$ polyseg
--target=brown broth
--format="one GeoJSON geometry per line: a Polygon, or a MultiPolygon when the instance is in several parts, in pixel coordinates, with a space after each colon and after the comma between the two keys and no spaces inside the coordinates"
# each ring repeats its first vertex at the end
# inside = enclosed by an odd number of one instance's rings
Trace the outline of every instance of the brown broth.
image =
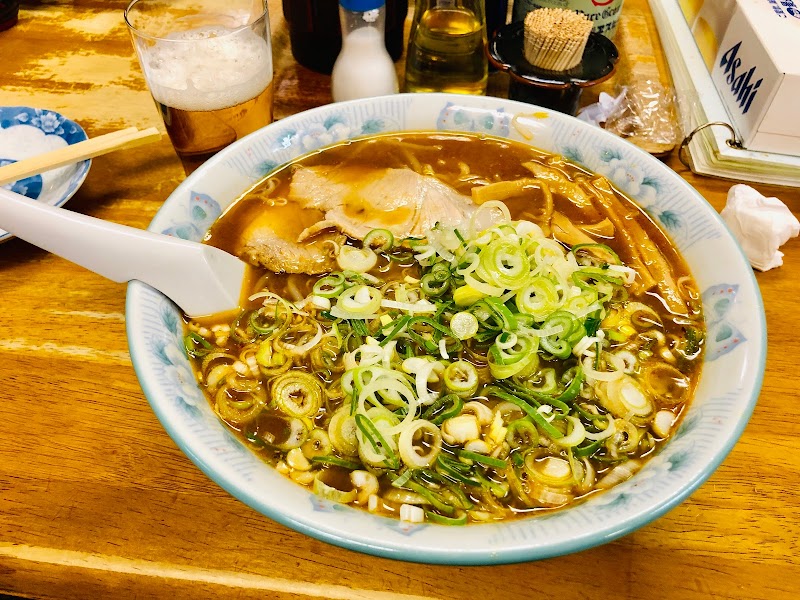
{"type": "MultiPolygon", "coordinates": [[[[410,167],[425,173],[431,173],[466,196],[474,185],[534,177],[523,164],[529,161],[560,170],[571,183],[595,177],[578,166],[523,144],[478,136],[419,132],[388,135],[357,141],[349,141],[308,155],[274,173],[232,205],[210,230],[205,242],[234,253],[240,242],[240,233],[258,216],[269,210],[286,226],[284,233],[288,239],[324,217],[320,211],[305,209],[284,200],[288,195],[288,185],[296,165],[310,166],[315,165],[358,166],[365,169],[410,167]]],[[[666,260],[673,278],[685,283],[687,309],[683,314],[671,313],[656,290],[649,290],[632,299],[647,305],[661,317],[666,348],[686,338],[687,327],[696,329],[699,337],[704,333],[697,295],[688,267],[666,234],[632,200],[613,189],[614,196],[624,209],[623,222],[637,224],[666,260]]],[[[295,301],[307,295],[321,276],[277,274],[254,268],[250,278],[253,292],[265,288],[282,297],[295,301]]],[[[544,201],[543,191],[530,188],[519,196],[505,200],[513,219],[538,220],[544,201]]],[[[604,217],[595,205],[581,208],[557,191],[553,191],[553,207],[577,225],[591,225],[604,217]]],[[[677,367],[688,380],[689,391],[684,398],[691,398],[698,378],[702,354],[701,344],[694,357],[678,359],[677,367]]],[[[387,259],[377,273],[387,280],[400,280],[407,275],[419,277],[418,267],[405,268],[387,259]]],[[[325,429],[334,411],[344,403],[336,394],[327,396],[313,422],[325,429]]],[[[509,501],[503,518],[558,508],[547,506],[532,507],[516,500],[509,501]]],[[[600,238],[596,239],[612,248],[626,265],[632,260],[631,249],[617,237],[600,238]]],[[[326,468],[328,481],[343,491],[348,491],[349,479],[339,466],[326,468]]],[[[652,454],[664,441],[648,432],[652,439],[630,456],[641,460],[652,454]]],[[[266,447],[260,451],[265,460],[274,465],[285,465],[285,454],[266,447]]],[[[598,479],[616,463],[616,459],[602,458],[593,464],[598,479]]],[[[227,422],[251,446],[254,437],[247,425],[227,422]]],[[[241,351],[243,344],[228,339],[219,349],[234,355],[241,351]]],[[[489,371],[481,358],[464,354],[463,358],[477,366],[482,374],[489,371]]],[[[384,499],[380,511],[394,515],[400,506],[384,499]]],[[[543,359],[540,367],[555,367],[559,377],[564,369],[558,361],[543,359]]],[[[303,359],[294,368],[316,373],[313,363],[303,359]]],[[[481,397],[480,391],[472,398],[483,399],[490,409],[496,408],[499,402],[481,397]]],[[[676,424],[684,412],[686,400],[674,409],[676,424]]],[[[209,326],[231,320],[211,318],[198,325],[209,326]]],[[[472,502],[486,502],[478,494],[468,490],[472,502]]],[[[363,206],[347,205],[345,210],[355,212],[366,210],[363,206]]],[[[592,489],[576,495],[570,504],[597,490],[592,489]]],[[[329,383],[337,378],[329,373],[320,380],[329,383]]],[[[392,487],[383,477],[380,484],[383,491],[392,487]]],[[[651,347],[644,343],[640,350],[647,355],[651,347]]],[[[613,342],[611,348],[623,347],[626,342],[613,342]]],[[[260,300],[243,307],[252,311],[260,300]]],[[[653,352],[660,348],[658,341],[653,341],[653,352]]],[[[214,394],[209,394],[209,401],[215,406],[214,394]]],[[[197,370],[202,372],[201,361],[196,361],[197,370]]],[[[490,472],[487,477],[501,479],[490,472]]],[[[642,358],[644,366],[651,359],[642,358]]]]}

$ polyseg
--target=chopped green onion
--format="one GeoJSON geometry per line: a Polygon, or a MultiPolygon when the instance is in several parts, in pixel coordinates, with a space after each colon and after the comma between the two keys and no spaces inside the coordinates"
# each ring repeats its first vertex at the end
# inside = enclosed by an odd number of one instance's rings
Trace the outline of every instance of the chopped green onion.
{"type": "Polygon", "coordinates": [[[504,460],[485,455],[479,453],[466,450],[458,450],[458,456],[467,460],[480,463],[484,465],[498,469],[504,469],[508,466],[506,461],[504,460]]]}
{"type": "Polygon", "coordinates": [[[354,461],[348,460],[332,455],[324,455],[322,456],[316,456],[311,459],[312,463],[330,466],[336,466],[351,470],[356,470],[364,468],[360,463],[354,461]]]}
{"type": "Polygon", "coordinates": [[[586,335],[591,337],[595,336],[599,327],[601,323],[601,319],[596,316],[588,316],[584,322],[584,326],[586,330],[586,335]]]}
{"type": "Polygon", "coordinates": [[[387,229],[374,229],[369,231],[363,239],[363,246],[379,252],[386,252],[394,246],[394,235],[387,229]]]}
{"type": "Polygon", "coordinates": [[[571,335],[581,326],[574,315],[564,310],[558,310],[549,315],[542,325],[542,329],[546,330],[561,327],[561,332],[541,337],[540,342],[542,349],[556,357],[563,360],[569,357],[572,351],[571,335]]]}
{"type": "Polygon", "coordinates": [[[571,402],[578,396],[585,378],[584,372],[582,367],[579,364],[575,369],[575,373],[573,378],[567,387],[555,400],[566,403],[571,402]]]}
{"type": "Polygon", "coordinates": [[[342,273],[336,272],[322,278],[315,282],[313,289],[314,296],[315,295],[327,298],[332,298],[338,296],[345,288],[345,278],[342,273]]]}
{"type": "Polygon", "coordinates": [[[291,309],[286,301],[282,300],[274,306],[274,311],[269,311],[266,306],[256,310],[251,313],[248,321],[251,328],[261,336],[266,336],[284,330],[288,324],[291,316],[291,309]]]}
{"type": "Polygon", "coordinates": [[[536,424],[544,430],[547,435],[553,439],[558,439],[563,437],[563,433],[548,422],[541,413],[520,398],[510,393],[504,391],[500,388],[496,386],[488,386],[483,392],[488,396],[494,396],[502,400],[508,401],[520,407],[527,415],[531,417],[536,424]]]}
{"type": "Polygon", "coordinates": [[[475,475],[483,488],[488,488],[496,498],[502,498],[506,496],[510,488],[509,482],[497,482],[484,476],[479,471],[475,475]]]}
{"type": "Polygon", "coordinates": [[[596,440],[582,445],[571,448],[574,455],[580,457],[590,456],[602,446],[605,440],[596,440]]]}
{"type": "Polygon", "coordinates": [[[515,316],[503,302],[499,298],[491,297],[487,297],[482,301],[492,312],[497,319],[501,327],[500,328],[506,331],[514,331],[517,327],[517,322],[515,316]]]}
{"type": "Polygon", "coordinates": [[[420,282],[420,286],[424,293],[430,296],[436,297],[442,295],[450,288],[450,279],[440,280],[435,277],[433,273],[427,273],[422,278],[420,282]]]}
{"type": "Polygon", "coordinates": [[[188,356],[192,358],[199,358],[205,356],[214,349],[212,345],[204,338],[195,332],[189,332],[184,338],[184,347],[188,356]]]}
{"type": "Polygon", "coordinates": [[[383,346],[390,341],[396,337],[407,325],[411,318],[409,315],[405,315],[398,318],[393,322],[391,330],[385,336],[383,340],[381,340],[380,345],[383,346]]]}
{"type": "Polygon", "coordinates": [[[377,254],[369,247],[358,248],[345,245],[340,247],[336,259],[340,268],[345,271],[352,271],[363,274],[371,270],[377,263],[377,254]]]}
{"type": "Polygon", "coordinates": [[[611,284],[615,286],[622,286],[624,282],[622,278],[610,274],[604,269],[596,267],[585,267],[572,273],[572,279],[575,284],[582,289],[587,289],[589,290],[596,289],[596,284],[589,283],[593,280],[598,283],[604,283],[611,284]]]}
{"type": "Polygon", "coordinates": [[[413,469],[408,468],[395,479],[391,483],[393,487],[401,488],[405,486],[405,485],[414,473],[413,469]]]}
{"type": "Polygon", "coordinates": [[[543,320],[558,308],[561,302],[561,299],[555,284],[551,279],[543,276],[539,276],[534,278],[523,288],[516,293],[515,300],[518,310],[522,313],[530,314],[538,320],[543,320]]]}
{"type": "Polygon", "coordinates": [[[472,363],[462,360],[458,360],[448,365],[445,369],[443,375],[444,384],[451,392],[463,398],[470,398],[477,392],[480,381],[476,367],[472,363]]]}
{"type": "Polygon", "coordinates": [[[456,394],[446,394],[438,398],[424,411],[420,417],[422,419],[428,420],[436,425],[439,425],[448,419],[457,416],[461,412],[464,403],[461,397],[456,394]]]}
{"type": "Polygon", "coordinates": [[[310,417],[315,415],[319,410],[322,404],[323,390],[319,380],[311,374],[301,371],[290,371],[278,377],[271,383],[272,403],[286,415],[294,417],[310,417]]]}
{"type": "Polygon", "coordinates": [[[245,317],[249,315],[249,311],[241,311],[233,321],[230,327],[230,337],[241,344],[247,344],[253,342],[257,337],[258,333],[249,326],[249,319],[245,320],[245,317]],[[247,325],[243,324],[246,320],[247,325]]]}
{"type": "Polygon", "coordinates": [[[384,461],[390,468],[395,469],[399,467],[399,461],[394,451],[372,421],[366,416],[362,414],[356,414],[355,417],[356,424],[371,446],[374,452],[384,457],[384,461]]]}
{"type": "Polygon", "coordinates": [[[450,328],[456,338],[460,340],[465,340],[473,337],[479,332],[479,323],[477,318],[472,313],[461,311],[456,313],[451,317],[450,324],[450,328]]]}
{"type": "Polygon", "coordinates": [[[440,474],[454,482],[464,484],[471,486],[479,486],[480,483],[467,475],[472,472],[472,467],[451,459],[445,458],[441,453],[437,458],[436,471],[440,474]]]}
{"type": "MultiPolygon", "coordinates": [[[[412,479],[408,479],[403,486],[398,486],[414,491],[424,498],[437,509],[449,515],[455,513],[455,508],[451,506],[437,493],[412,479]]],[[[393,483],[400,477],[389,472],[389,477],[393,483]]]]}
{"type": "MultiPolygon", "coordinates": [[[[620,265],[622,262],[614,250],[606,244],[596,243],[585,243],[573,245],[570,252],[578,258],[579,253],[594,250],[598,250],[607,254],[615,260],[614,264],[620,265]]],[[[598,260],[604,260],[598,257],[592,257],[598,260]]]]}
{"type": "Polygon", "coordinates": [[[539,434],[533,421],[528,417],[524,417],[513,421],[508,424],[505,439],[512,448],[518,448],[531,447],[538,444],[539,434]]]}
{"type": "Polygon", "coordinates": [[[547,395],[555,393],[558,389],[558,385],[556,381],[556,374],[555,369],[547,367],[542,369],[537,373],[537,377],[529,379],[526,385],[527,388],[539,394],[543,394],[547,395]],[[536,383],[537,379],[540,383],[536,383]]]}
{"type": "Polygon", "coordinates": [[[465,512],[460,514],[459,516],[453,517],[444,516],[432,511],[426,510],[425,513],[426,519],[432,522],[443,525],[452,526],[461,526],[467,524],[467,515],[465,512]]]}
{"type": "Polygon", "coordinates": [[[471,509],[474,505],[465,494],[461,487],[448,481],[442,477],[443,481],[447,487],[447,489],[455,498],[458,504],[457,508],[459,507],[466,510],[471,509]]]}
{"type": "Polygon", "coordinates": [[[369,331],[366,324],[363,320],[357,319],[353,319],[349,321],[355,333],[361,337],[365,337],[369,335],[369,331]]]}

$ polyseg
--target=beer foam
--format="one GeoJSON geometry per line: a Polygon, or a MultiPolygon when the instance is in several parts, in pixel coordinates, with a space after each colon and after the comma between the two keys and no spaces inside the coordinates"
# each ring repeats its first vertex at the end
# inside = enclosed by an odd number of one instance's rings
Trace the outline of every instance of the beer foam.
{"type": "Polygon", "coordinates": [[[171,35],[167,40],[157,42],[149,47],[140,47],[143,67],[150,90],[156,101],[179,110],[194,111],[209,111],[230,107],[248,101],[262,92],[271,83],[273,70],[271,50],[266,40],[251,30],[246,28],[235,32],[220,26],[208,26],[171,35]]]}

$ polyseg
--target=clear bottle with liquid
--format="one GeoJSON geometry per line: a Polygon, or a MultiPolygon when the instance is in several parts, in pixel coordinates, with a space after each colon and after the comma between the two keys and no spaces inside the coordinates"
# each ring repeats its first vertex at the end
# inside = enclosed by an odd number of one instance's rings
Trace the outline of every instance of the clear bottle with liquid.
{"type": "Polygon", "coordinates": [[[414,15],[410,31],[407,49],[404,92],[446,92],[481,95],[486,93],[488,74],[488,62],[485,50],[487,35],[484,0],[416,0],[414,15]]]}

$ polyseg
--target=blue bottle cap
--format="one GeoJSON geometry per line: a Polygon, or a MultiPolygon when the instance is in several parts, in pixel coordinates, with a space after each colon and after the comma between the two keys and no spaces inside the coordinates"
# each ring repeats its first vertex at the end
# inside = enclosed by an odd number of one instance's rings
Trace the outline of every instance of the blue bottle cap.
{"type": "Polygon", "coordinates": [[[340,5],[347,10],[354,12],[363,12],[380,8],[385,4],[385,0],[340,0],[340,5]]]}

